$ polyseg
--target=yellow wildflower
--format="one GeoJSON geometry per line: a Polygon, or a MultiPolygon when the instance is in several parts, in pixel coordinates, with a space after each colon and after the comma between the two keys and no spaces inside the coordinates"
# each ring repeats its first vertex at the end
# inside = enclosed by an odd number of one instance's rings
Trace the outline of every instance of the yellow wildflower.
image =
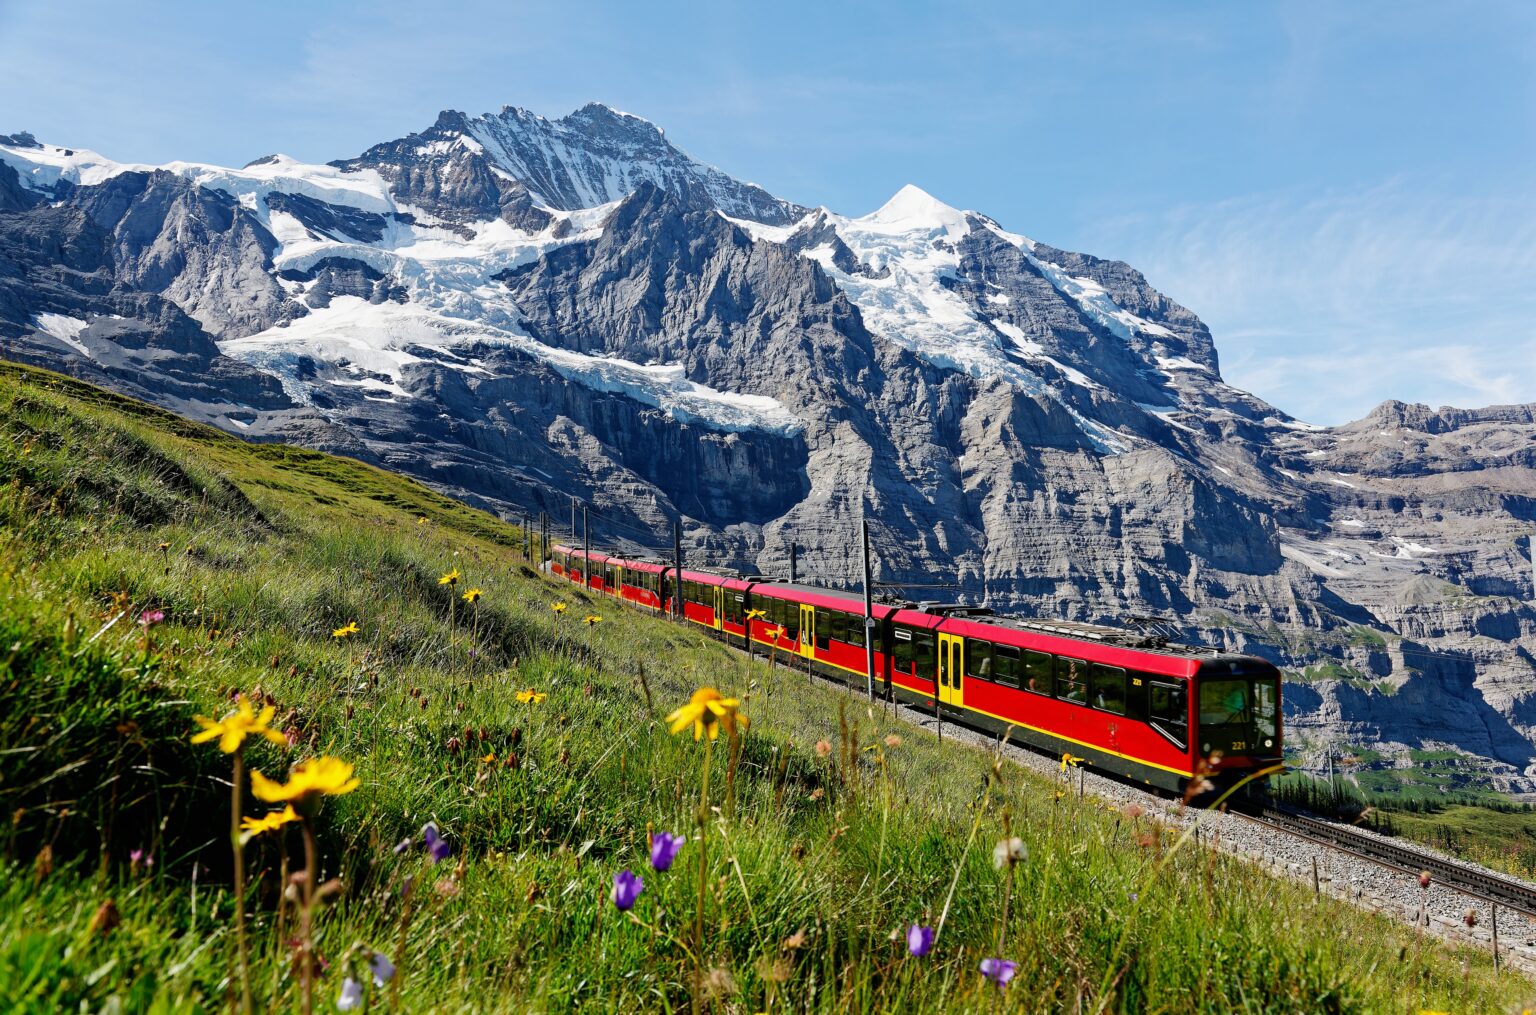
{"type": "Polygon", "coordinates": [[[297,821],[299,817],[292,805],[288,804],[280,811],[272,811],[259,818],[244,817],[241,822],[242,836],[243,840],[262,834],[268,831],[273,831],[287,824],[297,821]]]}
{"type": "Polygon", "coordinates": [[[591,626],[601,622],[602,618],[600,615],[590,614],[584,618],[584,622],[589,626],[591,626]]]}
{"type": "Polygon", "coordinates": [[[426,516],[423,515],[418,517],[417,522],[418,525],[425,525],[428,520],[426,516]]]}
{"type": "Polygon", "coordinates": [[[493,764],[496,760],[496,756],[494,751],[490,751],[479,760],[485,764],[493,764]]]}
{"type": "Polygon", "coordinates": [[[456,567],[439,578],[438,584],[453,586],[457,584],[460,578],[460,574],[456,567]]]}
{"type": "Polygon", "coordinates": [[[257,799],[271,803],[295,803],[302,807],[313,803],[319,796],[347,794],[356,789],[361,781],[353,777],[354,765],[334,757],[322,756],[304,762],[292,770],[287,784],[279,784],[270,780],[257,770],[251,772],[252,793],[257,799]]]}
{"type": "Polygon", "coordinates": [[[562,615],[567,609],[567,604],[563,602],[556,602],[551,604],[551,609],[558,615],[562,615]]]}
{"type": "Polygon", "coordinates": [[[461,598],[472,604],[476,603],[483,594],[481,589],[477,588],[472,588],[465,592],[461,598]]]}
{"type": "Polygon", "coordinates": [[[542,702],[548,695],[543,692],[538,692],[532,689],[519,690],[516,694],[516,699],[519,703],[532,704],[536,704],[542,702]]]}
{"type": "Polygon", "coordinates": [[[334,629],[332,633],[334,639],[344,639],[358,633],[360,629],[357,622],[353,621],[340,628],[334,629]]]}
{"type": "Polygon", "coordinates": [[[766,611],[759,609],[752,609],[746,611],[745,617],[750,620],[755,619],[761,619],[766,617],[766,611]]]}
{"type": "Polygon", "coordinates": [[[712,740],[718,736],[719,726],[724,726],[729,735],[735,735],[738,727],[745,729],[748,723],[748,718],[738,712],[739,700],[723,697],[716,689],[705,687],[695,691],[688,703],[667,716],[666,721],[672,724],[669,732],[678,734],[692,724],[696,741],[701,739],[706,731],[712,740]]]}
{"type": "Polygon", "coordinates": [[[1060,772],[1065,773],[1069,767],[1075,767],[1081,764],[1084,759],[1073,755],[1068,751],[1062,755],[1060,766],[1060,772]]]}
{"type": "Polygon", "coordinates": [[[233,753],[240,749],[247,735],[260,735],[279,745],[286,746],[287,741],[279,731],[271,729],[269,725],[275,713],[275,706],[266,706],[258,715],[245,695],[240,695],[236,710],[217,721],[201,715],[195,715],[194,719],[204,728],[190,738],[193,745],[219,739],[219,749],[225,753],[233,753]]]}

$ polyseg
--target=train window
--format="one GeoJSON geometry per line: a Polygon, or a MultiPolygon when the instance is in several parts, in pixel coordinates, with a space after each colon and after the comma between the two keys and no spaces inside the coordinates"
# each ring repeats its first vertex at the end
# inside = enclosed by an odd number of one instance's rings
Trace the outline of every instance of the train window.
{"type": "Polygon", "coordinates": [[[856,647],[865,647],[865,617],[861,614],[847,616],[847,643],[856,647]]]}
{"type": "Polygon", "coordinates": [[[1020,684],[1026,689],[1039,694],[1050,695],[1054,693],[1054,657],[1048,654],[1029,650],[1024,650],[1022,661],[1023,678],[1020,684]]]}
{"type": "Polygon", "coordinates": [[[896,671],[909,674],[913,672],[914,648],[912,639],[914,634],[910,629],[898,628],[893,633],[893,666],[896,671]]]}
{"type": "Polygon", "coordinates": [[[1126,671],[1122,668],[1096,663],[1091,667],[1091,680],[1092,704],[1097,708],[1118,714],[1124,714],[1126,710],[1126,671]]]}
{"type": "Polygon", "coordinates": [[[815,644],[818,649],[828,649],[831,631],[831,617],[830,612],[822,608],[816,608],[814,622],[815,644]]]}
{"type": "Polygon", "coordinates": [[[965,672],[967,676],[992,681],[994,677],[993,670],[993,643],[976,639],[967,638],[965,642],[965,672]]]}
{"type": "Polygon", "coordinates": [[[839,611],[831,611],[831,622],[828,634],[829,640],[843,643],[847,643],[847,615],[839,611]]]}
{"type": "Polygon", "coordinates": [[[1184,686],[1151,680],[1148,685],[1148,713],[1154,727],[1182,748],[1187,745],[1188,708],[1184,686]]]}
{"type": "Polygon", "coordinates": [[[1020,686],[1020,649],[1015,646],[996,644],[993,648],[993,660],[994,678],[997,683],[1014,687],[1020,686]]]}
{"type": "Polygon", "coordinates": [[[934,635],[928,632],[913,632],[913,660],[915,675],[929,679],[933,679],[936,672],[937,657],[936,652],[936,641],[934,635]]]}
{"type": "Polygon", "coordinates": [[[1085,661],[1064,657],[1058,657],[1057,690],[1059,698],[1082,704],[1088,704],[1087,673],[1088,666],[1085,661]]]}

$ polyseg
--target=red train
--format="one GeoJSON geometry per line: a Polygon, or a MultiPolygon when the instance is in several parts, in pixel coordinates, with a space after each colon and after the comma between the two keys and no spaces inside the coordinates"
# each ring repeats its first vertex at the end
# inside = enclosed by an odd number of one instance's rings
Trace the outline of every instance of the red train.
{"type": "Polygon", "coordinates": [[[627,559],[556,545],[551,549],[550,571],[582,584],[590,567],[592,589],[658,613],[670,613],[679,588],[684,617],[746,647],[756,643],[821,674],[863,688],[867,678],[866,637],[873,637],[876,692],[968,724],[999,732],[1012,726],[1014,738],[1052,752],[1072,754],[1099,768],[1180,793],[1202,775],[1220,788],[1282,761],[1280,672],[1263,659],[1163,643],[1135,632],[1094,625],[1004,618],[975,607],[876,602],[867,628],[862,595],[803,584],[682,569],[658,563],[627,559]]]}

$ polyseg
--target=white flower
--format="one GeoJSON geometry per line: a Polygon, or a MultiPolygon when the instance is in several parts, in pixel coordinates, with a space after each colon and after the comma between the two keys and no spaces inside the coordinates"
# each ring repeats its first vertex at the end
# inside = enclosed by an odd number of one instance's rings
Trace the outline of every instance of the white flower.
{"type": "Polygon", "coordinates": [[[1028,851],[1023,841],[1016,837],[999,840],[993,851],[993,858],[994,866],[1000,870],[1028,860],[1028,851]]]}

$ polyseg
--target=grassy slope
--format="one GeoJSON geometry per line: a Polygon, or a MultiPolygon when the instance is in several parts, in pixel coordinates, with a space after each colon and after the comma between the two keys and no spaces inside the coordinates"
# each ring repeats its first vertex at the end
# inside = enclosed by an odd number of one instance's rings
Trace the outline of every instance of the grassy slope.
{"type": "MultiPolygon", "coordinates": [[[[516,530],[408,482],[355,463],[287,448],[252,446],[57,376],[0,365],[0,647],[0,805],[9,816],[0,889],[0,982],[20,1010],[96,1009],[116,994],[128,1009],[212,1010],[226,1001],[231,948],[225,757],[185,743],[193,711],[221,714],[234,687],[274,696],[298,757],[325,750],[355,761],[364,787],[327,803],[321,820],[324,864],[347,888],[319,923],[327,1008],[354,945],[378,946],[400,963],[403,1007],[411,1011],[687,1008],[696,842],[665,875],[645,866],[646,828],[686,831],[697,799],[701,749],[655,721],[702,683],[741,693],[752,722],[735,787],[735,813],[711,819],[706,956],[724,1010],[1012,1010],[1297,1011],[1503,1008],[1532,987],[1526,980],[1492,978],[1486,957],[1416,946],[1406,930],[1270,879],[1243,865],[1150,833],[1145,819],[1057,798],[1051,781],[1006,766],[988,790],[988,759],[850,704],[856,761],[819,758],[810,745],[837,740],[842,695],[732,653],[693,631],[593,602],[518,565],[516,530]],[[1027,843],[1031,859],[1017,870],[1002,953],[1020,966],[1002,999],[976,973],[977,960],[998,951],[1004,881],[989,857],[1006,824],[1027,843]],[[389,848],[433,817],[451,837],[456,857],[435,869],[389,848]],[[910,921],[936,922],[957,869],[953,903],[934,954],[915,961],[890,936],[910,921]],[[477,615],[454,617],[436,575],[454,565],[487,593],[477,615]],[[603,902],[614,871],[642,871],[641,927],[603,902]],[[118,613],[114,598],[168,614],[147,643],[118,613]],[[399,883],[415,874],[418,905],[401,945],[399,883]],[[110,897],[123,917],[113,933],[91,933],[91,916],[110,897]],[[516,704],[514,690],[531,685],[550,695],[538,706],[516,704]],[[127,862],[134,847],[158,858],[148,875],[127,862]],[[355,618],[362,634],[338,644],[329,631],[355,618]],[[606,618],[589,631],[574,616],[591,608],[606,618]],[[563,620],[548,605],[559,596],[573,605],[563,620]]],[[[258,1002],[295,1003],[273,907],[281,846],[298,847],[294,834],[252,843],[258,1002]]],[[[268,744],[252,748],[251,763],[275,775],[289,759],[268,744]]],[[[715,752],[714,787],[725,784],[724,750],[715,752]]]]}
{"type": "Polygon", "coordinates": [[[1397,833],[1434,847],[1528,879],[1536,878],[1536,814],[1495,810],[1475,805],[1457,804],[1426,813],[1393,812],[1391,817],[1397,833]]]}

